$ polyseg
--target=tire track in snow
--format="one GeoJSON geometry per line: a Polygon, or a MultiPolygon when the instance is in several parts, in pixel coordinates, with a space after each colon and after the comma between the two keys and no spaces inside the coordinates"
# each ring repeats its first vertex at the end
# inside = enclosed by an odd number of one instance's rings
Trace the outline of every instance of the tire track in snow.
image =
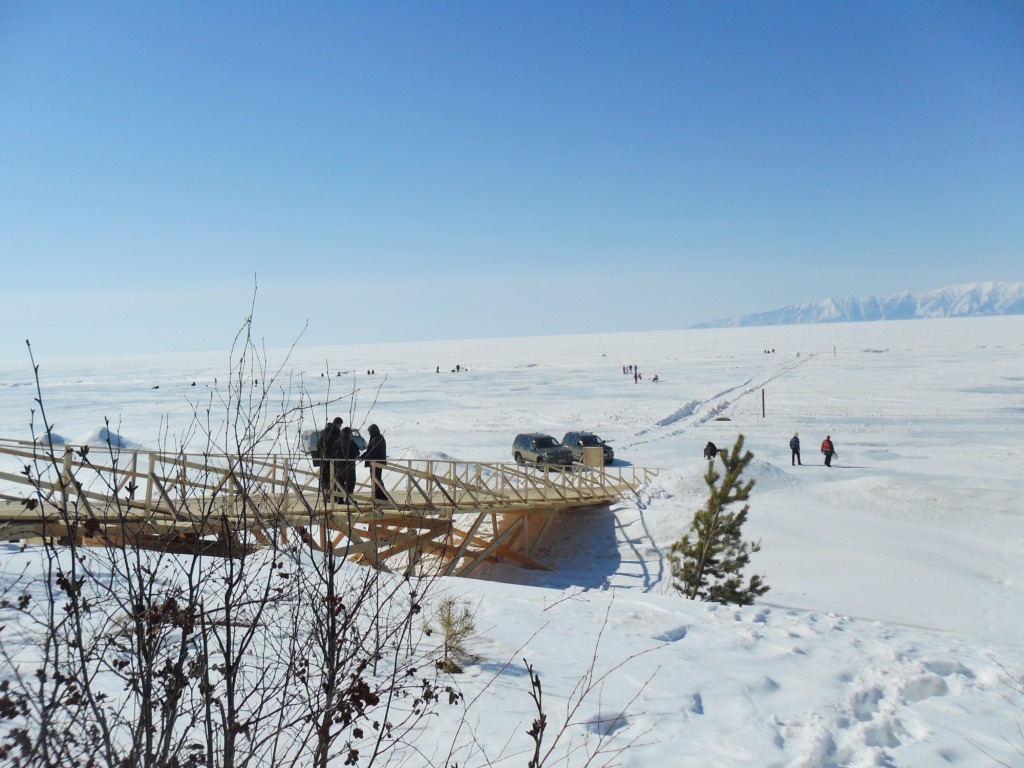
{"type": "Polygon", "coordinates": [[[705,423],[715,418],[732,406],[742,398],[757,391],[776,379],[789,374],[816,357],[817,353],[811,353],[805,357],[795,358],[758,375],[753,376],[738,384],[721,391],[704,400],[692,399],[667,416],[655,422],[653,426],[641,430],[636,433],[637,439],[623,446],[629,448],[684,434],[688,429],[705,423]],[[673,427],[670,431],[658,431],[673,427]]]}

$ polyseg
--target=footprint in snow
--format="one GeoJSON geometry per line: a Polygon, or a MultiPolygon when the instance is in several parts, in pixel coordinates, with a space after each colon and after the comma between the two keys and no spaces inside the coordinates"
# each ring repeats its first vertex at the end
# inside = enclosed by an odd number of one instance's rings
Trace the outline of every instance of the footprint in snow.
{"type": "Polygon", "coordinates": [[[654,639],[663,642],[676,642],[685,638],[688,630],[684,625],[680,627],[674,628],[655,636],[654,639]]]}

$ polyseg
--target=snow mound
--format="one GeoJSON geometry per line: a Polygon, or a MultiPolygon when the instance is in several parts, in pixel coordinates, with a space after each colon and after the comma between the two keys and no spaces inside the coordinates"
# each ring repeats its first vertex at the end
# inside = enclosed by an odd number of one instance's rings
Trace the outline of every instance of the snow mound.
{"type": "Polygon", "coordinates": [[[755,479],[754,492],[791,487],[797,484],[797,479],[790,473],[776,465],[768,462],[759,461],[755,458],[750,463],[742,475],[742,480],[755,479]]]}
{"type": "Polygon", "coordinates": [[[78,442],[89,446],[109,447],[126,450],[136,450],[142,447],[141,444],[127,439],[111,431],[105,427],[100,427],[89,432],[87,436],[78,442]]]}
{"type": "Polygon", "coordinates": [[[408,459],[427,461],[438,461],[457,462],[461,460],[443,451],[421,451],[419,452],[411,452],[404,457],[408,459]]]}
{"type": "MultiPolygon", "coordinates": [[[[704,498],[708,495],[708,487],[704,479],[704,475],[707,469],[707,461],[697,461],[677,469],[664,471],[650,481],[644,491],[653,498],[669,499],[678,497],[683,499],[704,498]]],[[[754,493],[775,489],[792,487],[798,484],[798,479],[781,467],[769,462],[759,461],[755,458],[750,463],[741,477],[743,481],[755,479],[754,493]]],[[[722,463],[716,460],[715,468],[719,475],[723,473],[722,463]]]]}
{"type": "Polygon", "coordinates": [[[702,403],[700,400],[693,399],[674,411],[674,412],[656,422],[656,426],[663,427],[669,426],[693,415],[702,403]]]}
{"type": "Polygon", "coordinates": [[[36,439],[36,443],[42,445],[50,444],[51,445],[63,445],[68,443],[68,440],[63,436],[51,431],[48,435],[44,435],[36,439]]]}
{"type": "Polygon", "coordinates": [[[669,499],[680,499],[684,503],[690,500],[707,496],[707,486],[703,479],[703,474],[707,466],[702,462],[675,470],[668,470],[651,479],[645,488],[645,492],[652,498],[669,499]]]}

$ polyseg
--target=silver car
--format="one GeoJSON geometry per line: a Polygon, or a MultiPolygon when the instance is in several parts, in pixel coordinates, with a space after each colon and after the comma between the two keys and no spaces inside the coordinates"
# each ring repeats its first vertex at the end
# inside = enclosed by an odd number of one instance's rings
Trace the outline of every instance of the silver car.
{"type": "MultiPolygon", "coordinates": [[[[301,435],[302,446],[305,453],[313,457],[314,466],[319,466],[320,459],[318,450],[319,438],[321,430],[304,431],[301,435]]],[[[367,444],[366,440],[361,434],[358,428],[351,428],[351,436],[360,452],[365,451],[367,444]]]]}
{"type": "Polygon", "coordinates": [[[513,443],[512,451],[515,461],[520,464],[529,462],[540,465],[555,465],[570,466],[573,462],[572,452],[553,437],[543,433],[525,433],[517,435],[513,443]]]}

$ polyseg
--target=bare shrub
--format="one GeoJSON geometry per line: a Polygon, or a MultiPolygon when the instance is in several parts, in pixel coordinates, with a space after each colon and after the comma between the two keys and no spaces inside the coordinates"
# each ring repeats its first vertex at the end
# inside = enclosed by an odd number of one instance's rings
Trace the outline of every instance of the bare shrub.
{"type": "MultiPolygon", "coordinates": [[[[283,504],[259,481],[264,454],[289,446],[308,406],[278,370],[271,370],[251,334],[250,316],[232,346],[228,384],[213,389],[205,405],[193,404],[194,419],[176,447],[165,445],[159,457],[191,472],[188,481],[161,486],[162,503],[176,517],[171,533],[144,521],[133,506],[139,483],[132,471],[133,455],[111,442],[100,450],[78,447],[72,471],[63,447],[37,440],[35,454],[24,470],[34,492],[28,503],[46,519],[50,534],[36,551],[42,560],[38,578],[25,577],[0,606],[23,630],[0,633],[0,759],[12,766],[220,767],[383,763],[409,736],[415,723],[439,703],[458,702],[458,691],[440,683],[411,630],[429,583],[347,563],[345,549],[311,547],[325,526],[325,510],[311,506],[306,523],[311,538],[283,542],[276,529],[286,526],[283,504]],[[186,442],[204,447],[186,455],[186,442]]],[[[40,434],[51,434],[34,358],[40,434]]]]}
{"type": "MultiPolygon", "coordinates": [[[[433,578],[354,565],[350,540],[336,536],[345,521],[333,520],[319,493],[307,507],[302,536],[281,534],[296,524],[293,511],[260,480],[266,454],[296,446],[303,420],[317,407],[281,367],[272,371],[253,334],[250,316],[232,345],[227,382],[214,388],[205,403],[193,403],[193,420],[175,441],[165,434],[155,458],[190,475],[160,485],[161,512],[144,517],[138,509],[141,482],[161,483],[153,470],[144,478],[136,471],[138,455],[110,441],[99,449],[54,445],[38,369],[30,347],[39,411],[33,413],[34,450],[23,471],[33,493],[24,501],[48,527],[42,544],[24,548],[40,561],[0,589],[0,761],[14,768],[242,768],[270,766],[452,765],[468,753],[479,766],[521,762],[526,750],[512,749],[489,756],[465,719],[472,705],[434,662],[435,644],[420,636],[423,609],[438,586],[433,578]],[[450,706],[460,719],[447,759],[436,759],[425,747],[427,717],[450,706]]],[[[596,648],[589,670],[570,694],[559,722],[534,730],[533,766],[610,764],[636,741],[610,742],[611,731],[581,716],[583,704],[599,697],[604,682],[628,660],[599,673],[596,648]]],[[[443,599],[439,613],[445,660],[472,658],[468,644],[476,634],[472,612],[443,599]]],[[[527,666],[540,722],[549,723],[540,694],[540,673],[527,666]]]]}

